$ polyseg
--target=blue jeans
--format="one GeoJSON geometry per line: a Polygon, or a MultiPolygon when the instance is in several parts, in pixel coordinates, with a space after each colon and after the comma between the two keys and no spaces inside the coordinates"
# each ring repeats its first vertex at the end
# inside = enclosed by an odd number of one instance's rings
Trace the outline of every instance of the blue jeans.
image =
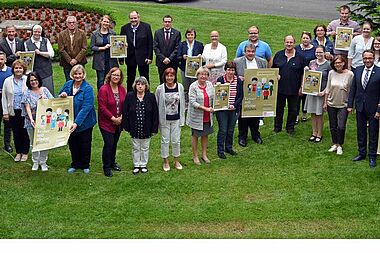
{"type": "Polygon", "coordinates": [[[217,136],[217,152],[220,153],[224,153],[224,151],[229,151],[227,152],[232,151],[234,130],[238,116],[238,113],[234,110],[226,110],[224,111],[219,111],[215,112],[219,127],[219,128],[217,136]]]}
{"type": "Polygon", "coordinates": [[[106,73],[105,70],[96,70],[97,78],[97,88],[98,92],[99,90],[104,83],[106,73]]]}

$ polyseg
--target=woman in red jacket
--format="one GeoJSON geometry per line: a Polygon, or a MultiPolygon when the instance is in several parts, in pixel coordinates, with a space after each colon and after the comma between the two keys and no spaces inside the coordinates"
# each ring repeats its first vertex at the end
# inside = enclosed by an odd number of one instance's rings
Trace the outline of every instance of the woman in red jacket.
{"type": "Polygon", "coordinates": [[[122,84],[123,82],[123,72],[117,67],[113,67],[108,73],[105,78],[105,82],[98,92],[98,115],[99,127],[103,138],[104,144],[102,154],[103,168],[105,176],[110,177],[112,176],[112,169],[117,171],[121,170],[115,160],[117,145],[121,132],[122,108],[126,95],[126,91],[122,84]]]}

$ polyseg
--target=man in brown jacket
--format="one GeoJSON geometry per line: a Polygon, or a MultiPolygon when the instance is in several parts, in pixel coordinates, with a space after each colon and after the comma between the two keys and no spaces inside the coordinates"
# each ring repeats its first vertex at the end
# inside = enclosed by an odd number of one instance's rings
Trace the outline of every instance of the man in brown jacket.
{"type": "Polygon", "coordinates": [[[85,32],[77,28],[77,21],[76,17],[72,16],[68,16],[66,22],[66,27],[68,28],[61,32],[58,37],[58,45],[59,51],[61,55],[60,65],[63,67],[66,81],[70,80],[70,73],[71,69],[74,65],[79,64],[85,65],[87,62],[86,58],[87,42],[85,32]]]}

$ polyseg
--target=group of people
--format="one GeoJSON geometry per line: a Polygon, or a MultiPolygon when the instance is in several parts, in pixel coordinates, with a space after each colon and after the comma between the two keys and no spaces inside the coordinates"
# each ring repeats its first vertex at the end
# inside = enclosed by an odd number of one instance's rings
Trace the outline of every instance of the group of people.
{"type": "MultiPolygon", "coordinates": [[[[241,118],[241,109],[244,92],[244,69],[279,68],[276,114],[274,122],[274,132],[282,132],[285,104],[289,107],[285,130],[293,135],[299,112],[302,108],[302,121],[306,120],[306,113],[310,113],[312,120],[312,134],[308,141],[321,142],[323,137],[323,112],[328,111],[333,146],[328,151],[342,155],[347,116],[356,102],[359,155],[352,160],[359,161],[367,156],[367,121],[369,125],[369,143],[368,154],[370,167],[375,167],[380,113],[380,37],[371,37],[372,25],[367,21],[361,27],[349,18],[350,8],[344,5],[340,9],[340,19],[332,21],[328,26],[318,24],[314,29],[314,39],[309,31],[301,33],[301,44],[295,45],[296,39],[291,35],[284,37],[284,48],[273,56],[270,46],[259,38],[259,28],[255,26],[248,27],[248,39],[239,44],[234,61],[227,61],[227,49],[219,40],[218,30],[210,33],[210,43],[205,45],[196,40],[196,31],[192,27],[185,31],[185,40],[181,42],[181,33],[172,27],[173,18],[169,15],[163,16],[163,27],[152,34],[150,25],[141,21],[139,13],[133,10],[129,15],[129,23],[121,27],[120,35],[127,35],[127,58],[115,59],[110,56],[110,36],[116,34],[111,28],[111,18],[106,15],[102,17],[98,29],[92,33],[90,47],[94,54],[92,67],[97,73],[98,124],[104,143],[102,154],[104,176],[111,177],[113,170],[122,170],[116,161],[117,145],[122,129],[130,133],[132,145],[133,174],[148,172],[150,138],[160,130],[162,166],[164,171],[170,171],[169,148],[171,143],[174,168],[181,170],[182,166],[179,160],[180,154],[181,127],[186,124],[191,128],[193,160],[194,164],[210,163],[207,153],[208,137],[214,131],[213,118],[215,112],[218,124],[217,151],[219,159],[226,159],[226,154],[237,155],[232,145],[235,126],[238,121],[238,144],[246,148],[248,141],[248,128],[251,132],[252,140],[259,144],[263,143],[259,129],[261,118],[241,118]],[[317,96],[302,95],[303,75],[305,69],[322,71],[321,89],[317,96]],[[348,52],[336,50],[329,36],[334,39],[336,27],[352,27],[355,35],[348,52]],[[213,112],[215,82],[229,84],[228,110],[213,112]],[[202,57],[204,64],[196,71],[196,78],[185,77],[186,59],[192,56],[202,57]],[[153,59],[154,50],[160,83],[153,95],[150,89],[149,67],[153,59]],[[123,71],[118,67],[126,63],[127,74],[125,90],[123,71]],[[182,77],[182,84],[177,81],[178,66],[182,77]],[[201,140],[201,156],[198,155],[198,140],[199,136],[201,140]],[[140,76],[136,78],[137,68],[140,76]]],[[[54,94],[51,63],[54,53],[48,39],[44,38],[42,28],[37,24],[33,29],[33,36],[25,43],[16,38],[16,29],[12,26],[6,28],[6,36],[0,43],[0,83],[4,124],[4,149],[12,153],[10,142],[10,128],[13,132],[16,154],[15,161],[26,161],[33,136],[37,99],[53,98],[54,94]],[[18,59],[20,51],[35,51],[36,57],[33,71],[27,75],[24,63],[18,59]]],[[[58,93],[59,97],[74,96],[74,122],[70,129],[69,147],[72,159],[69,174],[81,169],[87,175],[90,171],[92,129],[97,122],[94,103],[95,98],[92,86],[87,82],[85,69],[87,44],[85,33],[78,28],[75,16],[69,16],[66,21],[66,29],[58,35],[58,46],[66,82],[58,93]]],[[[32,152],[33,170],[47,170],[47,151],[32,152]]]]}

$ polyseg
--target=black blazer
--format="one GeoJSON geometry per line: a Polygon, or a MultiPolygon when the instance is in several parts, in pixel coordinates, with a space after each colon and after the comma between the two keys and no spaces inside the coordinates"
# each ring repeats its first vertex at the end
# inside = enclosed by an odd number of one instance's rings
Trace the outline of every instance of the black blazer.
{"type": "MultiPolygon", "coordinates": [[[[135,92],[129,92],[125,98],[122,110],[122,126],[125,131],[129,132],[132,138],[138,138],[136,126],[137,117],[136,116],[136,112],[137,96],[135,92]]],[[[144,133],[145,136],[150,137],[154,133],[158,133],[158,108],[154,93],[146,92],[144,97],[145,107],[145,112],[144,133]]]]}
{"type": "MultiPolygon", "coordinates": [[[[3,38],[0,43],[0,51],[3,51],[6,55],[7,60],[6,61],[6,65],[10,67],[11,67],[13,62],[17,59],[16,55],[12,53],[12,51],[7,42],[5,38],[3,38]]],[[[21,39],[17,38],[15,38],[16,42],[16,52],[20,51],[24,53],[25,49],[24,43],[21,39]]]]}
{"type": "Polygon", "coordinates": [[[155,31],[153,44],[153,48],[155,52],[156,56],[156,66],[161,67],[165,67],[165,65],[162,61],[167,57],[169,58],[171,62],[171,66],[177,67],[178,65],[177,54],[178,50],[178,46],[181,40],[181,36],[180,32],[173,28],[171,28],[170,39],[169,44],[166,48],[165,44],[165,40],[164,29],[162,28],[156,31],[155,31]]]}
{"type": "MultiPolygon", "coordinates": [[[[177,56],[178,58],[179,64],[179,68],[183,71],[185,71],[186,60],[183,59],[183,55],[187,55],[188,46],[187,45],[187,41],[184,41],[179,43],[177,56]]],[[[195,56],[196,56],[203,53],[203,47],[204,49],[203,43],[202,43],[198,41],[194,40],[193,50],[192,55],[195,56]]]]}
{"type": "MultiPolygon", "coordinates": [[[[237,77],[237,92],[234,104],[235,109],[238,113],[241,109],[241,107],[244,94],[243,93],[243,83],[239,77],[237,77]]],[[[217,80],[217,82],[219,82],[223,84],[225,83],[224,79],[224,75],[222,76],[220,76],[217,80]]]]}
{"type": "Polygon", "coordinates": [[[370,78],[368,81],[365,91],[363,88],[361,79],[365,66],[361,66],[356,68],[354,72],[354,76],[349,95],[348,104],[348,108],[353,108],[353,104],[355,100],[356,111],[362,112],[364,108],[368,114],[375,114],[376,112],[380,112],[380,108],[378,106],[380,103],[380,68],[374,65],[370,78]]]}
{"type": "Polygon", "coordinates": [[[127,58],[125,58],[126,65],[137,65],[139,66],[146,65],[145,59],[153,60],[153,38],[151,28],[149,24],[144,22],[140,22],[139,26],[137,28],[135,36],[135,47],[133,44],[133,30],[131,24],[129,23],[123,26],[121,29],[120,35],[127,35],[127,41],[128,45],[127,50],[127,58]]]}

